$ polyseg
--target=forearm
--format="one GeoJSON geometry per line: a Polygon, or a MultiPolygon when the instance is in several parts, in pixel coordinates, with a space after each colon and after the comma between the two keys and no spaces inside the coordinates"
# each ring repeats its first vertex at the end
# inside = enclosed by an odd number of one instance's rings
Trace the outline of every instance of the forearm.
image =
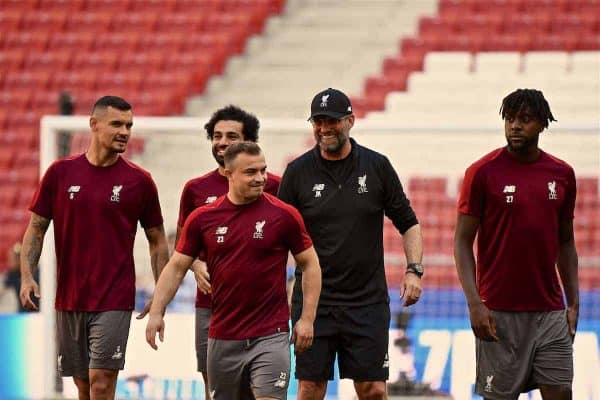
{"type": "Polygon", "coordinates": [[[20,267],[22,279],[33,279],[34,273],[38,265],[42,250],[44,237],[49,225],[50,221],[34,214],[32,216],[23,238],[22,243],[20,259],[20,267]]]}
{"type": "Polygon", "coordinates": [[[416,224],[407,230],[403,235],[403,246],[407,262],[408,263],[421,263],[423,254],[423,243],[421,230],[420,225],[416,224]]]}
{"type": "Polygon", "coordinates": [[[151,267],[155,282],[158,282],[159,277],[167,263],[169,259],[168,248],[166,241],[161,242],[163,243],[158,243],[154,246],[150,246],[150,255],[151,267]]]}
{"type": "Polygon", "coordinates": [[[301,318],[311,320],[309,321],[314,321],[318,304],[321,288],[321,271],[318,262],[307,265],[304,269],[302,275],[303,306],[301,318]]]}
{"type": "Polygon", "coordinates": [[[455,245],[454,257],[458,276],[462,286],[469,306],[481,302],[476,283],[476,263],[472,248],[472,243],[457,242],[455,245]]]}
{"type": "Polygon", "coordinates": [[[156,283],[163,269],[169,260],[169,255],[168,246],[163,225],[158,226],[146,229],[145,231],[149,246],[151,268],[156,283]]]}
{"type": "Polygon", "coordinates": [[[571,239],[571,241],[561,244],[559,250],[557,265],[567,301],[567,305],[571,307],[575,306],[579,306],[578,272],[578,257],[574,243],[571,239]]]}
{"type": "Polygon", "coordinates": [[[153,297],[150,313],[159,313],[164,316],[167,306],[172,300],[187,271],[187,265],[183,270],[173,263],[169,262],[162,271],[157,282],[153,297]]]}

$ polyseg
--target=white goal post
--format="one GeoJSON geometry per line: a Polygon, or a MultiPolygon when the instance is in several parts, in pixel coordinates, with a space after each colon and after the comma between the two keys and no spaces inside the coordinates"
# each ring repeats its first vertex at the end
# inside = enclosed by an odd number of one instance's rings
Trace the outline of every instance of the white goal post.
{"type": "MultiPolygon", "coordinates": [[[[494,148],[505,144],[502,121],[486,126],[444,126],[443,121],[436,123],[434,114],[431,121],[409,126],[398,121],[388,122],[357,120],[351,134],[361,144],[386,154],[405,184],[407,178],[414,175],[445,176],[457,182],[468,165],[494,148]]],[[[179,196],[186,180],[215,168],[204,126],[209,117],[134,117],[133,135],[144,138],[145,144],[142,153],[133,156],[133,161],[150,171],[157,182],[167,230],[174,229],[179,196]]],[[[600,126],[581,126],[551,127],[549,133],[543,133],[540,142],[541,147],[570,163],[580,175],[599,176],[600,126]]],[[[306,120],[266,119],[261,121],[259,143],[265,152],[270,171],[281,174],[289,160],[314,144],[310,125],[306,120]]],[[[40,126],[40,174],[44,173],[50,164],[61,156],[58,146],[58,133],[89,132],[89,118],[85,116],[44,116],[40,126]]],[[[41,309],[46,338],[54,338],[55,257],[52,226],[46,236],[40,261],[41,309]]],[[[53,398],[55,394],[55,341],[49,339],[42,358],[44,365],[44,398],[53,398]]],[[[145,246],[144,240],[137,240],[136,245],[145,246]]],[[[136,266],[139,259],[136,251],[136,266]]]]}

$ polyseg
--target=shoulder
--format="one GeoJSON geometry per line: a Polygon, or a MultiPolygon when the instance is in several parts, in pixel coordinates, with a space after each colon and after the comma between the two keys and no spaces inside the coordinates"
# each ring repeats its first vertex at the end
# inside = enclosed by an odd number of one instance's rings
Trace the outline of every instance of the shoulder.
{"type": "Polygon", "coordinates": [[[132,173],[132,175],[137,176],[141,179],[147,181],[154,183],[150,172],[144,169],[138,165],[129,160],[125,159],[124,157],[120,157],[120,160],[122,160],[124,167],[132,173]]]}
{"type": "Polygon", "coordinates": [[[268,182],[273,182],[279,184],[281,180],[281,177],[278,175],[268,172],[267,175],[268,182]]]}
{"type": "Polygon", "coordinates": [[[200,218],[205,215],[209,214],[222,206],[227,195],[223,195],[211,203],[206,204],[196,208],[189,214],[188,219],[196,219],[200,218]]]}
{"type": "Polygon", "coordinates": [[[286,172],[289,170],[295,170],[300,168],[304,168],[307,165],[312,163],[314,158],[314,148],[312,148],[296,158],[290,162],[289,162],[287,167],[286,172]]]}
{"type": "Polygon", "coordinates": [[[552,164],[556,167],[570,173],[574,171],[571,165],[569,164],[565,161],[546,152],[542,151],[542,153],[548,162],[552,164]]]}
{"type": "Polygon", "coordinates": [[[301,217],[298,211],[292,206],[286,203],[275,196],[267,193],[263,194],[265,200],[268,204],[281,212],[282,214],[291,216],[295,218],[301,217]]]}
{"type": "Polygon", "coordinates": [[[365,161],[370,164],[378,168],[384,166],[392,167],[387,156],[372,149],[366,147],[354,142],[356,149],[358,155],[359,155],[360,159],[365,161]]]}
{"type": "Polygon", "coordinates": [[[467,174],[470,175],[475,175],[475,174],[486,170],[497,161],[500,159],[504,151],[504,148],[498,148],[480,158],[470,165],[467,169],[467,174]]]}
{"type": "Polygon", "coordinates": [[[85,155],[83,154],[79,154],[70,156],[54,161],[48,168],[48,170],[62,170],[72,168],[77,168],[77,164],[80,163],[85,155]]]}
{"type": "Polygon", "coordinates": [[[191,179],[185,183],[183,191],[185,192],[203,184],[212,179],[215,173],[215,171],[211,171],[201,176],[191,179]]]}

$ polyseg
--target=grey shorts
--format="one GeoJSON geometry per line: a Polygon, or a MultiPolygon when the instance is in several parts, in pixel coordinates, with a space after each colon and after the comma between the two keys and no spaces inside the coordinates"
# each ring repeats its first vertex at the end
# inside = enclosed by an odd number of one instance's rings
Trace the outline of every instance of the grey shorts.
{"type": "Polygon", "coordinates": [[[211,309],[199,307],[195,309],[195,344],[197,360],[197,370],[203,373],[207,373],[207,359],[208,337],[209,324],[212,312],[211,309]]]}
{"type": "Polygon", "coordinates": [[[123,370],[125,362],[125,355],[132,312],[118,310],[93,313],[69,311],[57,311],[56,316],[58,355],[58,372],[63,376],[72,376],[82,378],[89,378],[89,369],[123,370]]]}
{"type": "Polygon", "coordinates": [[[527,392],[536,388],[540,385],[571,386],[573,378],[573,351],[572,340],[568,329],[565,310],[546,312],[502,312],[492,311],[496,324],[499,342],[489,342],[476,339],[476,351],[477,369],[475,391],[486,398],[493,399],[502,399],[517,398],[521,392],[527,392]]]}
{"type": "Polygon", "coordinates": [[[208,338],[208,375],[209,387],[213,400],[252,399],[256,397],[267,397],[283,400],[287,399],[287,391],[290,374],[290,358],[289,335],[286,331],[254,339],[242,340],[224,340],[208,338]]]}

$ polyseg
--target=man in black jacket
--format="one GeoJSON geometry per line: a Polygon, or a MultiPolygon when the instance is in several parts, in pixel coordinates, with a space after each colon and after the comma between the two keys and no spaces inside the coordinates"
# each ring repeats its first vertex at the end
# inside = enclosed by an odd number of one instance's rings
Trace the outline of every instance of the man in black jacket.
{"type": "MultiPolygon", "coordinates": [[[[414,304],[421,294],[422,258],[422,239],[420,227],[395,171],[386,157],[358,144],[348,136],[355,119],[350,101],[342,91],[329,88],[317,94],[312,101],[310,120],[317,145],[290,163],[283,175],[278,194],[282,200],[296,207],[302,215],[318,254],[322,270],[322,289],[314,327],[314,340],[312,349],[296,356],[296,377],[299,381],[298,400],[324,399],[328,381],[333,379],[334,361],[337,353],[341,378],[353,378],[356,391],[360,399],[387,399],[385,382],[389,376],[388,343],[390,311],[383,256],[383,214],[390,218],[403,237],[403,243],[408,265],[402,288],[406,306],[414,304]]],[[[292,318],[295,323],[302,312],[302,284],[295,284],[292,302],[292,318]]],[[[301,282],[302,272],[296,268],[296,282],[301,282]]]]}

